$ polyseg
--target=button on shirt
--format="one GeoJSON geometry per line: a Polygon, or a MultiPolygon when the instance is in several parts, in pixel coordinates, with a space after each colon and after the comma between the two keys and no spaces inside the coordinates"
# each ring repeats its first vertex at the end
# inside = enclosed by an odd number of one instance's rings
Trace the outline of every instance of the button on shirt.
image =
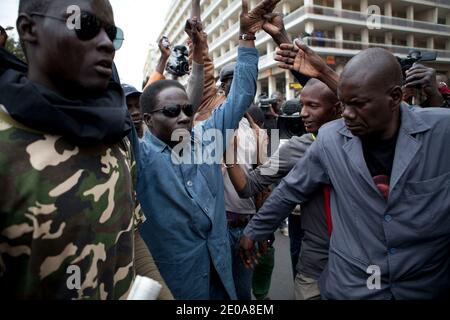
{"type": "Polygon", "coordinates": [[[253,101],[256,90],[258,55],[256,48],[238,48],[238,58],[232,88],[226,102],[214,111],[211,117],[203,123],[194,127],[190,152],[183,153],[183,159],[188,155],[192,162],[179,164],[178,152],[172,152],[171,148],[148,131],[141,143],[140,163],[138,181],[138,196],[148,221],[141,227],[141,235],[149,247],[161,273],[176,299],[210,299],[209,281],[204,276],[210,276],[211,262],[217,272],[230,298],[236,298],[231,268],[231,256],[228,238],[224,199],[224,184],[220,165],[223,152],[212,152],[214,145],[219,150],[228,145],[227,129],[236,129],[244,114],[253,101]],[[224,139],[213,139],[209,138],[216,128],[224,139]],[[207,156],[197,162],[199,153],[207,156]]]}
{"type": "MultiPolygon", "coordinates": [[[[446,147],[450,138],[450,109],[423,109],[401,104],[401,121],[389,187],[389,198],[385,198],[374,182],[365,161],[360,139],[352,135],[342,120],[331,122],[321,128],[318,139],[266,202],[259,214],[267,217],[277,212],[281,215],[289,211],[299,202],[307,201],[321,184],[331,184],[333,188],[331,199],[333,226],[328,265],[321,278],[320,285],[322,297],[332,299],[430,299],[444,296],[450,289],[450,148],[446,147]],[[370,289],[368,282],[374,265],[381,270],[381,289],[370,289]]],[[[258,241],[257,231],[249,225],[245,231],[246,236],[258,241]]],[[[264,220],[268,224],[276,224],[276,219],[271,220],[264,220]]]]}

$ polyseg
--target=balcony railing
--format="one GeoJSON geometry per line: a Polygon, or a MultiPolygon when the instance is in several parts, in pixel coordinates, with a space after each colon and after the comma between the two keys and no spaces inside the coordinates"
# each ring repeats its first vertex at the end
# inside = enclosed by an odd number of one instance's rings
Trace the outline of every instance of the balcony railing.
{"type": "MultiPolygon", "coordinates": [[[[339,51],[348,50],[347,55],[352,56],[365,49],[373,47],[380,47],[386,49],[394,54],[402,56],[408,55],[410,51],[415,50],[421,51],[422,53],[427,52],[437,52],[437,60],[446,59],[450,59],[450,51],[442,50],[433,50],[422,48],[414,48],[402,46],[382,44],[383,43],[364,43],[357,41],[348,41],[350,40],[339,41],[332,39],[312,37],[307,37],[303,39],[306,44],[319,53],[323,49],[331,52],[329,53],[339,55],[339,51]]],[[[237,50],[232,50],[217,58],[214,62],[216,69],[220,69],[224,65],[237,57],[237,50]]],[[[274,67],[276,63],[274,59],[275,52],[272,52],[260,57],[259,62],[259,70],[262,71],[268,68],[274,67]]]]}
{"type": "Polygon", "coordinates": [[[411,3],[412,2],[420,4],[425,3],[431,5],[440,5],[450,7],[450,1],[448,0],[419,0],[421,1],[415,0],[402,0],[403,2],[407,2],[411,3]]]}
{"type": "Polygon", "coordinates": [[[236,22],[238,23],[233,24],[230,28],[216,39],[217,40],[213,42],[210,47],[210,51],[212,51],[218,48],[222,44],[229,40],[233,35],[237,35],[238,33],[240,22],[236,22]]]}
{"type": "MultiPolygon", "coordinates": [[[[379,15],[371,15],[371,21],[378,19],[382,25],[387,25],[399,27],[419,29],[450,34],[450,26],[421,21],[405,19],[396,17],[390,17],[379,15]]],[[[346,19],[358,21],[361,24],[367,24],[368,17],[367,14],[361,12],[346,10],[340,10],[328,7],[315,5],[313,6],[308,6],[304,7],[305,11],[305,14],[311,14],[328,17],[332,17],[336,19],[346,19]]]]}
{"type": "Polygon", "coordinates": [[[209,33],[222,25],[226,20],[228,18],[241,7],[241,2],[237,0],[234,0],[231,5],[224,10],[219,17],[206,28],[205,32],[209,34],[209,33]]]}
{"type": "Polygon", "coordinates": [[[215,61],[214,59],[214,64],[216,69],[219,68],[228,62],[237,57],[237,50],[231,50],[229,51],[223,55],[219,56],[215,61]]]}
{"type": "Polygon", "coordinates": [[[380,47],[388,50],[396,54],[403,55],[407,55],[410,51],[415,50],[426,52],[438,52],[438,59],[450,59],[450,51],[442,50],[435,50],[424,48],[414,48],[402,46],[384,44],[382,43],[365,43],[357,41],[351,41],[347,40],[339,41],[332,39],[312,37],[308,37],[303,39],[305,43],[313,48],[332,48],[342,50],[351,50],[360,51],[368,48],[375,47],[380,47]]]}

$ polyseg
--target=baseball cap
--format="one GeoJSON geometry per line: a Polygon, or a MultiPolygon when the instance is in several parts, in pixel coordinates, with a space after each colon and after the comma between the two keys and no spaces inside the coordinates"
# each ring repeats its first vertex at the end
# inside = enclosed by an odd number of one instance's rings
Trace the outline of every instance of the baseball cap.
{"type": "Polygon", "coordinates": [[[234,76],[234,71],[236,64],[237,63],[231,63],[223,67],[220,73],[220,81],[223,82],[225,78],[232,77],[234,76]]]}
{"type": "Polygon", "coordinates": [[[124,92],[126,98],[127,97],[134,94],[138,95],[142,95],[142,92],[139,91],[134,87],[130,85],[126,84],[122,84],[122,88],[124,92]]]}

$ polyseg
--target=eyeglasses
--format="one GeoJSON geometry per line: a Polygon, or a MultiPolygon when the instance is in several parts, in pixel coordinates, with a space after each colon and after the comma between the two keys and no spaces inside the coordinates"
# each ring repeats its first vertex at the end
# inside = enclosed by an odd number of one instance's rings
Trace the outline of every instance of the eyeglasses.
{"type": "Polygon", "coordinates": [[[184,105],[176,105],[166,106],[162,108],[155,110],[151,111],[150,113],[162,112],[165,116],[170,118],[174,118],[179,116],[182,109],[186,116],[191,117],[194,115],[194,108],[192,104],[188,104],[184,105]]]}
{"type": "MultiPolygon", "coordinates": [[[[103,22],[96,16],[90,13],[85,11],[81,11],[80,18],[80,28],[75,28],[75,31],[78,38],[83,41],[87,41],[91,40],[97,36],[100,32],[103,27],[108,37],[112,42],[115,50],[119,50],[123,44],[124,36],[123,31],[119,28],[113,25],[108,24],[103,22]]],[[[42,13],[34,12],[29,15],[32,16],[45,17],[65,22],[69,21],[66,19],[58,17],[44,14],[42,13]]]]}

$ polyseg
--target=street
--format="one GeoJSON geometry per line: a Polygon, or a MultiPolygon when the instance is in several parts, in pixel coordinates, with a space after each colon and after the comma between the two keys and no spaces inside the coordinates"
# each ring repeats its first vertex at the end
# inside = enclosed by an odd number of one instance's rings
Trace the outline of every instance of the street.
{"type": "Polygon", "coordinates": [[[274,244],[275,250],[275,265],[272,277],[271,287],[269,293],[270,299],[275,300],[294,300],[294,286],[291,263],[290,252],[290,244],[289,237],[285,236],[278,230],[275,233],[275,237],[276,239],[274,244]]]}

